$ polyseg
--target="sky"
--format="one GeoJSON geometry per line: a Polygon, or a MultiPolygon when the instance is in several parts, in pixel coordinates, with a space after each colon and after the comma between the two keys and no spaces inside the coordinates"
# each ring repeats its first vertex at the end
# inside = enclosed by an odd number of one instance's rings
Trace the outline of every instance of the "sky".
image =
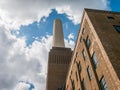
{"type": "Polygon", "coordinates": [[[120,1],[118,0],[0,0],[0,90],[45,90],[46,84],[47,67],[48,57],[48,53],[52,47],[52,37],[53,25],[53,21],[57,18],[61,19],[62,21],[64,36],[65,46],[74,49],[75,42],[77,37],[84,8],[88,8],[113,11],[120,12],[120,1]]]}

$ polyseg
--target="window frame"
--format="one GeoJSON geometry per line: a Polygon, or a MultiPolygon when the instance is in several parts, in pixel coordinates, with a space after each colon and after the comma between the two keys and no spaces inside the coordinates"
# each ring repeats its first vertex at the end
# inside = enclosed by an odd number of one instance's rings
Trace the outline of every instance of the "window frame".
{"type": "Polygon", "coordinates": [[[93,52],[92,57],[93,58],[91,58],[95,69],[98,67],[99,61],[97,56],[95,52],[93,52]]]}
{"type": "Polygon", "coordinates": [[[82,29],[82,34],[86,33],[85,32],[85,28],[82,29]]]}
{"type": "Polygon", "coordinates": [[[86,90],[86,86],[84,78],[81,82],[82,90],[86,90]]]}
{"type": "Polygon", "coordinates": [[[74,80],[71,80],[72,88],[72,90],[75,90],[75,84],[74,80]]]}
{"type": "Polygon", "coordinates": [[[82,35],[80,38],[80,42],[82,42],[82,35]]]}
{"type": "Polygon", "coordinates": [[[120,25],[113,25],[114,29],[119,33],[120,33],[120,25]]]}
{"type": "Polygon", "coordinates": [[[103,90],[109,90],[105,79],[103,75],[100,80],[100,85],[102,89],[103,90]]]}
{"type": "Polygon", "coordinates": [[[82,53],[83,58],[85,61],[87,56],[85,50],[83,48],[82,53]]]}
{"type": "Polygon", "coordinates": [[[79,74],[80,74],[82,69],[80,61],[79,62],[78,64],[77,62],[77,66],[79,74]]]}
{"type": "Polygon", "coordinates": [[[86,45],[88,49],[89,49],[91,45],[91,41],[89,37],[90,36],[87,36],[86,41],[86,45]]]}
{"type": "Polygon", "coordinates": [[[107,16],[108,19],[111,20],[115,20],[115,18],[111,16],[107,16]]]}
{"type": "Polygon", "coordinates": [[[78,82],[78,75],[76,70],[75,74],[76,72],[76,79],[78,82]]]}
{"type": "Polygon", "coordinates": [[[90,66],[88,66],[87,71],[88,75],[90,80],[92,80],[92,72],[90,68],[90,66]]]}

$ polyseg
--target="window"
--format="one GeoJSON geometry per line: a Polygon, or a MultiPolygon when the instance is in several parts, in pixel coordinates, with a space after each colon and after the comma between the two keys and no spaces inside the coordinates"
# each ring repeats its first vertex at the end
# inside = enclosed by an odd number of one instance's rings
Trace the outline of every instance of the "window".
{"type": "Polygon", "coordinates": [[[72,72],[71,70],[71,74],[72,76],[72,72]]]}
{"type": "Polygon", "coordinates": [[[81,67],[80,63],[81,62],[77,63],[78,70],[79,74],[81,71],[81,67]]]}
{"type": "Polygon", "coordinates": [[[100,81],[100,83],[102,90],[108,90],[108,89],[104,76],[103,76],[100,81]]]}
{"type": "Polygon", "coordinates": [[[74,80],[71,80],[72,86],[72,90],[75,90],[75,85],[74,80]]]}
{"type": "Polygon", "coordinates": [[[98,60],[95,52],[94,52],[92,57],[92,61],[95,68],[98,66],[98,60]]]}
{"type": "Polygon", "coordinates": [[[76,52],[76,58],[78,56],[78,52],[76,52]]]}
{"type": "Polygon", "coordinates": [[[59,86],[57,90],[63,90],[64,86],[59,86]]]}
{"type": "Polygon", "coordinates": [[[80,38],[80,42],[82,42],[82,35],[80,38]]]}
{"type": "Polygon", "coordinates": [[[87,71],[90,81],[92,78],[92,73],[90,67],[88,66],[87,71]]]}
{"type": "Polygon", "coordinates": [[[89,48],[91,44],[91,41],[90,40],[87,36],[86,43],[87,48],[89,48]]]}
{"type": "Polygon", "coordinates": [[[74,62],[75,65],[77,57],[78,56],[78,52],[76,52],[74,62]]]}
{"type": "Polygon", "coordinates": [[[60,86],[58,89],[59,90],[63,90],[60,86]]]}
{"type": "Polygon", "coordinates": [[[83,35],[85,33],[85,29],[83,27],[82,32],[83,35]]]}
{"type": "Polygon", "coordinates": [[[114,17],[110,16],[107,16],[108,19],[113,20],[114,20],[114,17]]]}
{"type": "Polygon", "coordinates": [[[84,50],[83,49],[82,54],[85,61],[86,59],[86,54],[84,50]]]}
{"type": "Polygon", "coordinates": [[[114,25],[113,25],[116,31],[120,33],[120,26],[114,25]]]}
{"type": "Polygon", "coordinates": [[[83,79],[81,83],[82,90],[86,90],[86,87],[84,79],[83,79]]]}
{"type": "Polygon", "coordinates": [[[78,82],[78,76],[76,71],[76,79],[78,82]]]}
{"type": "Polygon", "coordinates": [[[74,60],[74,65],[76,61],[76,57],[74,60]]]}

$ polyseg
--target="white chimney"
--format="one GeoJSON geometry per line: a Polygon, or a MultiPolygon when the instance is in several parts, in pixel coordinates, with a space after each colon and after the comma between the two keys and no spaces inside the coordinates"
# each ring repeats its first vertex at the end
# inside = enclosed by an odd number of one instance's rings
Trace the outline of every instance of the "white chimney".
{"type": "Polygon", "coordinates": [[[62,23],[60,19],[55,19],[53,27],[54,28],[53,31],[53,40],[52,47],[65,47],[64,40],[63,30],[62,27],[62,23]]]}

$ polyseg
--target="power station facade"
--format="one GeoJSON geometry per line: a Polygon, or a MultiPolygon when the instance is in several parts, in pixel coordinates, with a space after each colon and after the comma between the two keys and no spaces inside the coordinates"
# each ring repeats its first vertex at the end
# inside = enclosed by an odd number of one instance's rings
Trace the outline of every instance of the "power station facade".
{"type": "Polygon", "coordinates": [[[63,33],[62,24],[61,20],[57,19],[54,22],[53,28],[54,26],[53,35],[53,41],[52,48],[49,53],[48,67],[47,80],[46,90],[57,90],[65,88],[65,83],[68,70],[69,66],[69,65],[71,61],[72,52],[70,48],[65,48],[64,41],[64,37],[63,33]]]}
{"type": "Polygon", "coordinates": [[[73,51],[72,52],[70,48],[65,48],[63,34],[62,25],[60,20],[55,20],[54,30],[53,37],[53,46],[49,53],[48,67],[47,80],[46,90],[120,90],[120,14],[119,12],[115,12],[98,10],[88,9],[84,9],[84,10],[80,27],[75,46],[73,51]],[[60,36],[55,34],[59,32],[60,36]]]}

